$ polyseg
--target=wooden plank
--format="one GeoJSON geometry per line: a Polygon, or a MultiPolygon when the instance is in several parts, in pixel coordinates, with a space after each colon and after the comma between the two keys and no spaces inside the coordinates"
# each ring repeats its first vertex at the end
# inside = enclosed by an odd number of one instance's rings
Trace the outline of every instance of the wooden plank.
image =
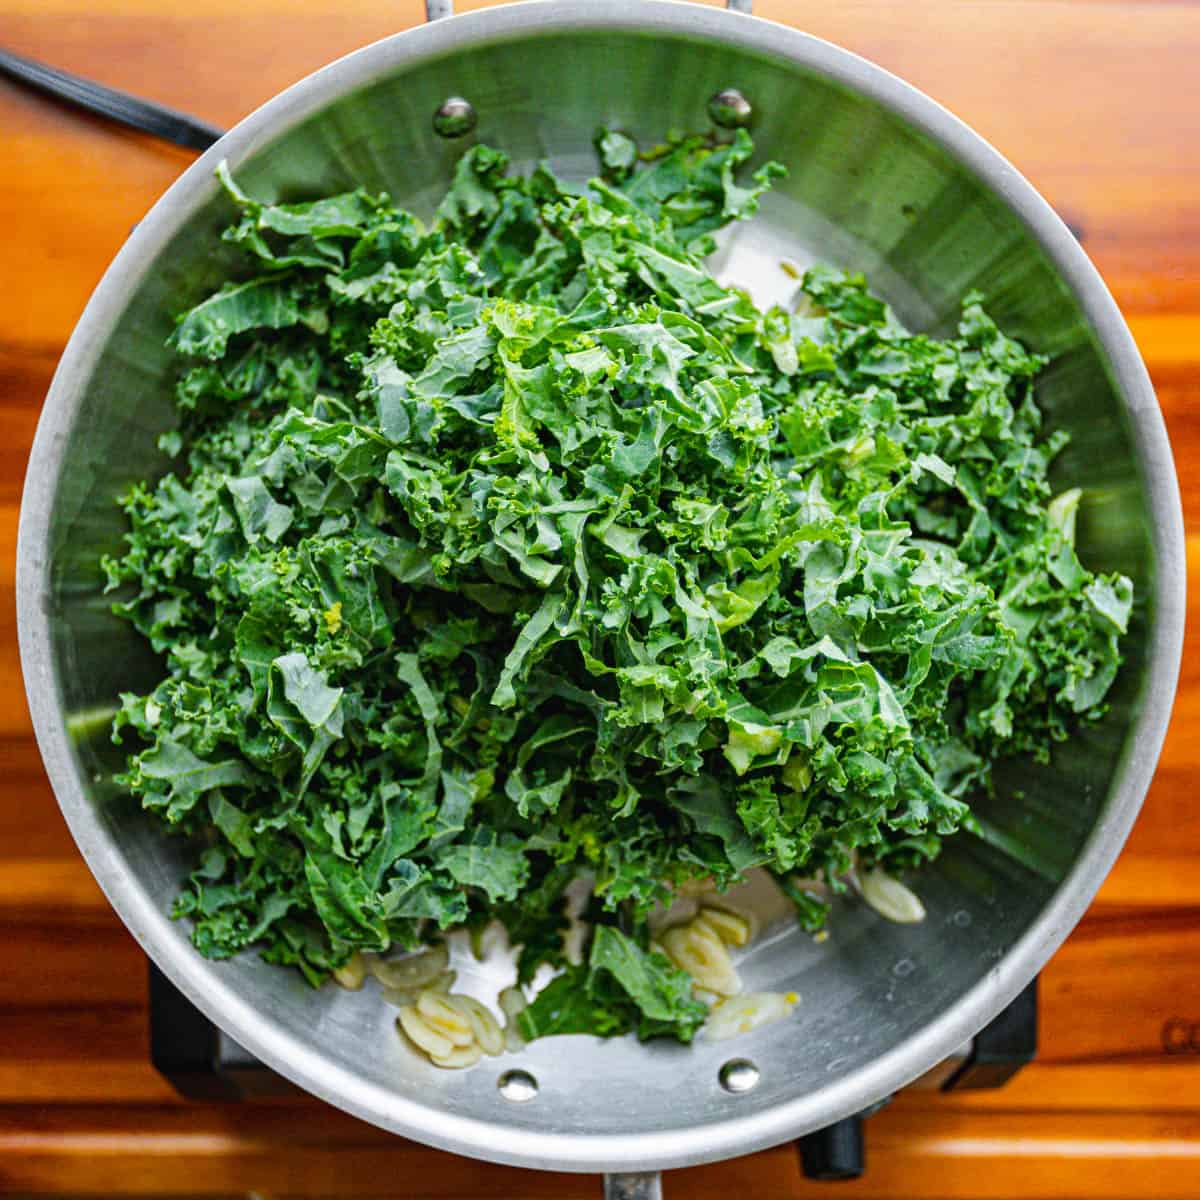
{"type": "MultiPolygon", "coordinates": [[[[1200,910],[1183,908],[1106,910],[1092,909],[1042,973],[1039,1060],[1048,1064],[1132,1061],[1163,1063],[1163,1028],[1170,1020],[1200,1021],[1200,910]]],[[[1194,1094],[1195,1105],[1200,1108],[1200,1090],[1194,1094]]]]}
{"type": "Polygon", "coordinates": [[[148,1055],[148,1029],[145,999],[143,995],[133,1004],[57,1008],[53,1000],[42,1006],[0,1008],[0,1103],[139,1103],[181,1104],[185,1103],[152,1067],[148,1055]]]}
{"type": "MultiPolygon", "coordinates": [[[[237,1189],[312,1197],[394,1196],[402,1186],[406,1197],[475,1200],[497,1197],[595,1197],[599,1181],[591,1177],[524,1172],[462,1160],[397,1139],[327,1109],[192,1105],[184,1109],[51,1109],[18,1127],[0,1113],[0,1179],[9,1189],[91,1196],[120,1189],[122,1195],[166,1197],[237,1189]]],[[[1027,1113],[920,1113],[898,1106],[870,1120],[872,1163],[867,1179],[839,1186],[838,1194],[863,1198],[918,1194],[928,1200],[1010,1200],[1014,1195],[1072,1200],[1126,1200],[1133,1194],[1193,1200],[1200,1161],[1200,1117],[1175,1114],[1115,1115],[1067,1114],[1030,1121],[1027,1113]],[[1152,1165],[1153,1188],[1145,1186],[1152,1165]]],[[[721,1198],[753,1179],[754,1195],[827,1196],[829,1187],[802,1181],[794,1151],[788,1145],[750,1158],[667,1174],[666,1198],[721,1198]]]]}
{"type": "MultiPolygon", "coordinates": [[[[4,854],[12,856],[77,858],[74,842],[61,816],[42,766],[31,731],[23,736],[0,739],[0,846],[4,854]]],[[[7,692],[11,702],[20,699],[7,692]]]]}
{"type": "Polygon", "coordinates": [[[1123,1112],[1195,1113],[1200,1110],[1200,1059],[1195,1056],[1165,1056],[1159,1061],[1054,1064],[1036,1062],[1023,1069],[1002,1088],[961,1091],[934,1095],[916,1092],[903,1092],[892,1101],[897,1108],[910,1108],[919,1112],[947,1110],[1034,1113],[1123,1112]]]}
{"type": "Polygon", "coordinates": [[[1188,907],[1200,910],[1200,853],[1183,848],[1179,854],[1147,855],[1131,847],[1121,855],[1101,889],[1093,905],[1093,911],[1109,907],[1188,907]]]}
{"type": "Polygon", "coordinates": [[[124,1005],[114,1003],[81,1007],[44,1004],[0,1008],[0,1058],[8,1065],[25,1059],[47,1062],[74,1062],[83,1059],[95,1064],[111,1064],[145,1058],[148,1023],[145,996],[140,996],[135,1003],[124,1005]]]}
{"type": "Polygon", "coordinates": [[[6,914],[4,944],[11,961],[24,964],[24,969],[0,972],[0,1008],[60,1007],[79,1008],[138,1005],[144,1002],[146,979],[144,954],[111,911],[106,909],[89,915],[83,920],[61,916],[26,922],[6,914]]]}
{"type": "Polygon", "coordinates": [[[11,856],[11,849],[0,860],[0,912],[11,918],[30,914],[45,915],[53,914],[77,916],[86,912],[107,911],[108,903],[82,858],[32,858],[11,856]]]}
{"type": "Polygon", "coordinates": [[[1178,313],[1129,314],[1129,322],[1132,333],[1151,371],[1168,378],[1183,370],[1194,372],[1200,364],[1200,315],[1190,312],[1178,313]]]}

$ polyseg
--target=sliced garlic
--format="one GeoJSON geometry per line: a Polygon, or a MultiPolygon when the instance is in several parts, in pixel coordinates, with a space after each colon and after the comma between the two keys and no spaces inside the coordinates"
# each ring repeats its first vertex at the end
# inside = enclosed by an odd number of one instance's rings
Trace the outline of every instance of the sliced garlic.
{"type": "Polygon", "coordinates": [[[336,969],[331,974],[338,985],[347,990],[356,991],[362,988],[366,975],[366,965],[360,952],[355,951],[344,965],[336,969]]]}
{"type": "Polygon", "coordinates": [[[514,986],[502,990],[498,997],[498,1004],[505,1016],[504,1036],[506,1049],[512,1052],[520,1051],[526,1044],[519,1031],[518,1018],[521,1012],[527,1007],[528,1001],[522,989],[514,986]]]}
{"type": "Polygon", "coordinates": [[[586,923],[577,919],[573,919],[563,934],[562,939],[563,954],[567,963],[573,966],[580,966],[584,960],[584,945],[588,932],[588,927],[586,923]]]}
{"type": "Polygon", "coordinates": [[[481,1058],[481,1048],[473,1043],[467,1046],[455,1048],[449,1055],[432,1057],[433,1064],[441,1068],[452,1069],[460,1069],[475,1065],[481,1058]]]}
{"type": "Polygon", "coordinates": [[[795,993],[746,993],[741,995],[723,999],[715,1006],[703,1028],[703,1035],[707,1040],[719,1041],[750,1032],[767,1024],[783,1019],[789,1014],[799,998],[795,993]]]}
{"type": "Polygon", "coordinates": [[[445,945],[439,945],[422,953],[393,960],[380,959],[373,956],[367,959],[367,970],[385,987],[400,991],[423,988],[448,967],[449,953],[445,945]]]}
{"type": "Polygon", "coordinates": [[[457,972],[453,970],[445,970],[423,987],[404,989],[395,989],[381,986],[381,994],[387,1003],[397,1006],[415,1006],[422,991],[430,991],[442,994],[448,994],[457,978],[457,972]]]}
{"type": "Polygon", "coordinates": [[[741,990],[741,983],[734,969],[726,946],[714,929],[697,919],[687,925],[668,930],[661,935],[660,941],[668,957],[675,965],[689,974],[700,988],[723,995],[732,995],[741,990]]]}
{"type": "Polygon", "coordinates": [[[918,923],[924,920],[926,912],[921,900],[907,887],[881,869],[876,867],[870,871],[861,873],[858,881],[862,897],[878,914],[895,923],[918,923]]]}
{"type": "Polygon", "coordinates": [[[457,978],[457,971],[447,968],[423,986],[422,990],[448,994],[457,978]]]}
{"type": "Polygon", "coordinates": [[[468,1018],[475,1041],[483,1052],[491,1056],[496,1056],[502,1053],[504,1048],[504,1036],[499,1024],[490,1010],[474,997],[459,994],[447,996],[447,1002],[459,1009],[468,1018]]]}
{"type": "Polygon", "coordinates": [[[455,1044],[448,1038],[433,1030],[423,1019],[415,1007],[405,1006],[400,1009],[397,1018],[397,1025],[415,1046],[433,1059],[447,1057],[456,1049],[455,1044]]]}
{"type": "Polygon", "coordinates": [[[469,1018],[450,998],[431,991],[422,991],[417,1000],[416,1009],[420,1016],[431,1029],[457,1046],[468,1046],[474,1041],[474,1035],[469,1018]]]}
{"type": "Polygon", "coordinates": [[[729,945],[740,947],[745,946],[757,936],[757,921],[753,913],[741,911],[725,904],[718,900],[706,898],[702,903],[698,918],[715,930],[722,941],[729,945]]]}

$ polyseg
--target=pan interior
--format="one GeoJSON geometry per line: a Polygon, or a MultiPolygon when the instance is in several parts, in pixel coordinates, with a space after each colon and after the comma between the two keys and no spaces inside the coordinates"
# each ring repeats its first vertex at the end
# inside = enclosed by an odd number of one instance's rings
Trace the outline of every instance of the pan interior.
{"type": "MultiPolygon", "coordinates": [[[[244,189],[262,199],[300,200],[358,185],[387,190],[401,203],[428,217],[465,145],[436,138],[429,117],[448,94],[466,95],[480,114],[475,139],[503,147],[520,167],[545,158],[567,178],[584,179],[595,166],[589,143],[598,122],[616,126],[649,143],[668,130],[706,127],[706,99],[722,87],[739,86],[753,103],[758,159],[780,159],[790,170],[753,222],[728,234],[716,258],[721,277],[747,285],[760,302],[786,298],[795,285],[778,263],[826,261],[863,270],[911,327],[944,332],[953,326],[962,293],[981,288],[1002,326],[1054,358],[1039,387],[1049,424],[1074,434],[1057,467],[1060,480],[1086,487],[1080,519],[1081,553],[1093,569],[1124,571],[1135,580],[1139,604],[1123,673],[1107,719],[1066,744],[1047,768],[1018,763],[1003,769],[995,798],[979,802],[987,837],[960,836],[917,886],[930,914],[921,926],[890,926],[859,905],[837,907],[822,946],[781,924],[746,952],[739,969],[751,990],[796,990],[803,999],[792,1019],[737,1041],[693,1046],[555,1038],[463,1073],[437,1071],[406,1049],[378,992],[311,991],[298,976],[247,957],[194,967],[213,988],[232,988],[295,1050],[364,1085],[358,1111],[382,1124],[409,1131],[411,1105],[494,1127],[488,1157],[517,1159],[504,1140],[523,1131],[598,1136],[694,1134],[693,1160],[706,1159],[704,1128],[811,1096],[811,1127],[822,1123],[821,1097],[919,1033],[985,978],[1039,916],[1105,812],[1147,676],[1154,561],[1146,495],[1124,409],[1079,306],[1019,218],[963,165],[902,118],[825,76],[777,56],[661,27],[653,35],[608,28],[566,30],[549,22],[530,36],[503,38],[391,67],[381,47],[371,77],[277,135],[245,140],[233,167],[244,189]],[[732,1096],[719,1086],[719,1067],[732,1055],[753,1059],[762,1075],[754,1090],[732,1096]],[[534,1075],[540,1089],[532,1102],[510,1103],[496,1087],[501,1074],[518,1067],[534,1075]]],[[[118,694],[153,681],[157,663],[101,596],[100,556],[118,548],[124,525],[113,500],[130,482],[166,469],[155,440],[171,423],[172,362],[164,346],[172,317],[240,266],[217,236],[231,209],[207,182],[201,197],[143,276],[91,370],[77,384],[79,415],[66,436],[50,534],[46,604],[54,639],[53,674],[74,739],[75,809],[65,803],[82,845],[104,838],[154,913],[166,913],[186,865],[180,848],[148,825],[108,780],[117,762],[102,725],[118,694]]],[[[461,984],[482,997],[495,995],[497,966],[466,962],[461,984]]],[[[185,927],[172,928],[173,954],[190,955],[185,927]]]]}

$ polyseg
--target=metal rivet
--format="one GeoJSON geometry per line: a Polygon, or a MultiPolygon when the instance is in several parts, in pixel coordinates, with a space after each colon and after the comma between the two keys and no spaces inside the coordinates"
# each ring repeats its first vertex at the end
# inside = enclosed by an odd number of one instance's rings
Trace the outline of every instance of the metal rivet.
{"type": "Polygon", "coordinates": [[[536,1079],[526,1071],[520,1070],[511,1070],[501,1075],[497,1083],[498,1089],[503,1098],[514,1103],[522,1103],[530,1101],[536,1097],[539,1089],[536,1079]]]}
{"type": "Polygon", "coordinates": [[[754,1063],[745,1059],[733,1059],[726,1062],[720,1069],[718,1077],[722,1088],[729,1093],[738,1094],[750,1091],[757,1085],[760,1079],[760,1071],[754,1063]]]}
{"type": "Polygon", "coordinates": [[[743,94],[736,88],[727,88],[718,92],[711,97],[708,103],[708,113],[714,123],[724,128],[736,128],[748,125],[753,115],[752,106],[743,94]]]}
{"type": "Polygon", "coordinates": [[[450,138],[462,137],[473,130],[477,123],[477,114],[471,103],[462,97],[454,96],[447,99],[436,111],[433,118],[433,126],[436,133],[443,137],[450,138]]]}

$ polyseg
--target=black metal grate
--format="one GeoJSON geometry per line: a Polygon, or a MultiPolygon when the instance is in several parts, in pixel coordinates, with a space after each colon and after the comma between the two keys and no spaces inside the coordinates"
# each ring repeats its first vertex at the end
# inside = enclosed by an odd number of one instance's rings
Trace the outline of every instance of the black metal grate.
{"type": "MultiPolygon", "coordinates": [[[[149,967],[150,1051],[153,1065],[185,1098],[235,1100],[295,1092],[294,1086],[272,1071],[205,1017],[152,963],[149,967]]],[[[1000,1087],[1035,1057],[1037,1048],[1038,994],[1036,979],[974,1039],[968,1052],[940,1086],[943,1091],[1000,1087]]],[[[858,1179],[866,1167],[864,1120],[885,1105],[886,1101],[867,1111],[800,1138],[797,1145],[805,1175],[816,1180],[858,1179]]]]}

